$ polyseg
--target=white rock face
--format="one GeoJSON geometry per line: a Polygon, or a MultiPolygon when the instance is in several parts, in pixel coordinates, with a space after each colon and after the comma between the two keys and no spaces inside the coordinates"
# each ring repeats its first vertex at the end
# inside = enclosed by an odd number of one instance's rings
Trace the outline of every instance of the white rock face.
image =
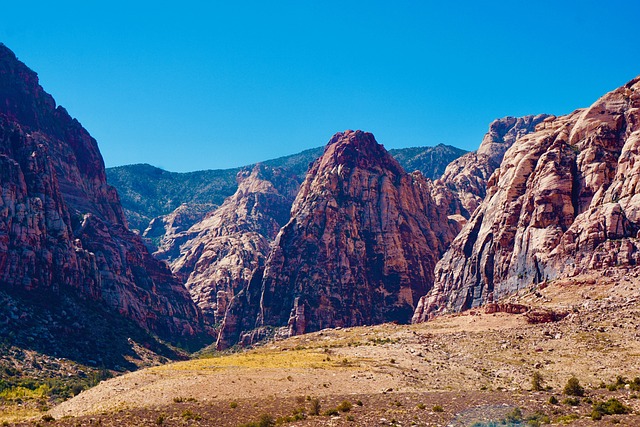
{"type": "Polygon", "coordinates": [[[464,310],[498,298],[526,286],[550,279],[582,273],[590,269],[629,268],[636,265],[639,257],[637,233],[640,228],[640,199],[637,195],[640,170],[639,146],[640,142],[640,77],[605,95],[590,107],[562,117],[545,119],[534,133],[520,137],[506,153],[500,167],[489,180],[486,198],[474,214],[436,267],[436,281],[433,289],[421,302],[414,316],[414,322],[423,321],[438,313],[464,310]]]}

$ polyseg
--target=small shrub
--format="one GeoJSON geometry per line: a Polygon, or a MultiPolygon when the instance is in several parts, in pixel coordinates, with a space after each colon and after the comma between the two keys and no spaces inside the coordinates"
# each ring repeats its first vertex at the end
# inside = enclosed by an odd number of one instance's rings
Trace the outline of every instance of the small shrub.
{"type": "Polygon", "coordinates": [[[335,408],[330,408],[332,409],[329,409],[324,412],[323,413],[324,416],[334,416],[339,415],[339,411],[335,408]]]}
{"type": "Polygon", "coordinates": [[[173,400],[174,403],[182,403],[186,401],[187,400],[183,397],[174,397],[173,400]]]}
{"type": "Polygon", "coordinates": [[[355,421],[355,418],[351,415],[347,415],[346,418],[347,421],[351,422],[355,421]]]}
{"type": "Polygon", "coordinates": [[[594,409],[591,413],[590,416],[592,420],[597,421],[601,420],[603,418],[603,414],[600,412],[594,409]]]}
{"type": "Polygon", "coordinates": [[[320,414],[321,406],[320,401],[317,399],[312,399],[310,403],[310,415],[316,416],[320,414]]]}
{"type": "Polygon", "coordinates": [[[232,403],[231,401],[229,405],[230,407],[230,408],[234,409],[238,407],[238,403],[234,401],[232,401],[232,403]]]}
{"type": "Polygon", "coordinates": [[[270,414],[262,414],[258,420],[258,421],[246,423],[239,426],[240,427],[272,427],[276,425],[276,422],[270,414]]]}
{"type": "Polygon", "coordinates": [[[195,413],[190,410],[184,410],[181,415],[183,419],[188,420],[201,420],[202,418],[200,415],[195,413]]]}
{"type": "Polygon", "coordinates": [[[563,403],[570,406],[579,406],[580,404],[580,399],[576,398],[567,398],[563,400],[563,403]]]}
{"type": "Polygon", "coordinates": [[[156,421],[155,421],[157,425],[163,425],[165,421],[166,417],[165,414],[160,414],[156,419],[156,421]]]}
{"type": "Polygon", "coordinates": [[[52,416],[48,414],[46,414],[41,417],[42,421],[49,422],[55,421],[55,418],[52,416]]]}
{"type": "Polygon", "coordinates": [[[418,403],[420,404],[417,404],[417,408],[423,410],[427,407],[422,403],[418,403]]]}
{"type": "Polygon", "coordinates": [[[626,414],[631,412],[631,408],[623,404],[619,400],[612,398],[605,402],[601,402],[593,404],[592,419],[595,412],[597,412],[603,415],[626,414]]]}
{"type": "Polygon", "coordinates": [[[441,405],[437,404],[433,406],[432,411],[435,412],[444,412],[444,409],[441,405]]]}
{"type": "Polygon", "coordinates": [[[507,414],[505,419],[506,423],[517,424],[518,424],[522,421],[523,417],[521,409],[517,407],[507,414]]]}
{"type": "Polygon", "coordinates": [[[543,384],[544,383],[543,376],[537,371],[535,371],[532,375],[531,381],[531,385],[532,391],[541,391],[544,389],[543,384]]]}
{"type": "Polygon", "coordinates": [[[573,414],[564,415],[559,417],[554,421],[557,423],[569,423],[580,418],[580,416],[572,413],[573,414]]]}
{"type": "Polygon", "coordinates": [[[564,394],[572,396],[584,396],[584,388],[580,384],[578,379],[574,375],[567,382],[563,390],[564,394]]]}
{"type": "Polygon", "coordinates": [[[538,427],[544,424],[549,424],[551,421],[549,417],[550,416],[548,416],[542,412],[537,411],[533,414],[529,416],[526,417],[527,425],[529,427],[538,427]]]}
{"type": "Polygon", "coordinates": [[[553,395],[549,398],[548,402],[553,405],[556,405],[558,403],[558,399],[554,396],[553,395]]]}
{"type": "Polygon", "coordinates": [[[363,406],[363,402],[361,400],[357,400],[356,403],[357,406],[363,406]]]}
{"type": "Polygon", "coordinates": [[[336,409],[341,412],[349,412],[352,408],[352,403],[346,400],[345,400],[339,404],[336,409]]]}

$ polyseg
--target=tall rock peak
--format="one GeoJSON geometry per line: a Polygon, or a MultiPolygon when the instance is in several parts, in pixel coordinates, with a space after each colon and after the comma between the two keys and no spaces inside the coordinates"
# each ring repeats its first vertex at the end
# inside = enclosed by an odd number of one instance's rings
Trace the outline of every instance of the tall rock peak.
{"type": "Polygon", "coordinates": [[[447,217],[447,209],[438,205],[431,196],[433,184],[419,173],[407,174],[398,163],[370,133],[359,131],[346,131],[332,136],[323,154],[310,168],[293,205],[289,222],[278,233],[263,269],[258,269],[247,287],[231,305],[218,342],[220,347],[248,340],[253,328],[270,326],[283,327],[289,336],[330,327],[361,325],[391,321],[408,322],[419,299],[431,288],[435,263],[459,229],[458,224],[447,217]]]}
{"type": "Polygon", "coordinates": [[[71,292],[82,297],[102,302],[112,310],[134,321],[140,326],[169,340],[194,337],[200,330],[200,315],[185,289],[163,264],[154,259],[144,247],[140,238],[128,230],[119,198],[114,188],[107,184],[104,163],[94,138],[41,88],[36,74],[25,65],[5,46],[0,46],[0,290],[11,292],[71,292]]]}
{"type": "Polygon", "coordinates": [[[640,261],[640,243],[637,238],[640,227],[640,111],[640,78],[635,78],[627,84],[603,96],[588,108],[560,117],[549,117],[537,125],[535,132],[519,137],[504,155],[502,163],[489,180],[486,197],[436,267],[436,281],[433,289],[421,302],[413,320],[422,321],[438,313],[464,310],[505,296],[519,289],[553,279],[595,271],[603,271],[607,274],[636,268],[640,261]]]}
{"type": "Polygon", "coordinates": [[[358,167],[365,168],[373,166],[388,168],[392,173],[401,174],[405,172],[400,165],[387,151],[382,145],[377,142],[372,134],[367,132],[347,130],[347,131],[337,133],[331,138],[326,147],[323,155],[320,159],[319,170],[326,167],[331,167],[340,165],[351,168],[358,167]]]}

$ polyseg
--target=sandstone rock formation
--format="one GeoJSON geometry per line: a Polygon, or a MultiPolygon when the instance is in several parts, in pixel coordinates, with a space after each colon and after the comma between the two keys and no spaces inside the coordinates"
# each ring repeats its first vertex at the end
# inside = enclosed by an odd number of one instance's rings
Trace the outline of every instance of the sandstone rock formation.
{"type": "Polygon", "coordinates": [[[106,183],[104,164],[96,142],[87,131],[48,95],[38,83],[37,75],[18,60],[10,50],[0,45],[0,287],[7,292],[74,292],[85,298],[103,302],[113,310],[136,322],[140,326],[170,340],[193,337],[200,332],[200,315],[185,289],[172,275],[168,268],[151,256],[138,237],[128,230],[116,191],[106,183]]]}
{"type": "Polygon", "coordinates": [[[488,180],[495,170],[500,166],[505,152],[518,138],[534,131],[535,126],[550,116],[542,114],[535,116],[525,116],[520,118],[510,117],[495,120],[490,124],[489,129],[477,151],[468,153],[454,160],[448,164],[439,181],[456,194],[464,209],[463,215],[468,219],[486,196],[486,188],[488,180]]]}
{"type": "Polygon", "coordinates": [[[271,243],[280,229],[289,219],[290,208],[299,187],[299,179],[280,168],[274,168],[259,164],[252,168],[238,173],[239,186],[235,194],[225,200],[222,206],[185,231],[164,238],[155,256],[170,262],[172,270],[183,279],[193,298],[212,323],[222,322],[230,299],[247,285],[254,269],[263,266],[271,243]]]}
{"type": "MultiPolygon", "coordinates": [[[[173,234],[174,211],[182,220],[194,214],[211,212],[237,190],[236,174],[242,169],[207,170],[184,173],[169,172],[147,164],[137,164],[115,167],[107,169],[108,182],[118,190],[127,220],[131,229],[142,234],[149,228],[147,242],[154,253],[157,249],[158,241],[163,237],[162,228],[166,229],[169,234],[173,234]]],[[[434,147],[417,147],[389,150],[406,171],[420,170],[426,178],[439,179],[448,163],[467,152],[451,146],[440,144],[434,147]]],[[[291,174],[304,178],[310,164],[322,155],[323,146],[291,155],[261,162],[264,166],[281,168],[291,174]]],[[[248,165],[250,169],[256,165],[248,165]]],[[[197,221],[193,220],[192,225],[197,221]]]]}
{"type": "Polygon", "coordinates": [[[242,331],[263,326],[287,326],[287,335],[294,335],[329,327],[361,325],[393,321],[408,323],[419,299],[431,288],[435,263],[459,230],[459,224],[448,217],[448,207],[438,205],[430,195],[434,185],[419,173],[407,174],[371,134],[359,131],[347,131],[335,135],[329,142],[321,158],[313,164],[293,204],[290,221],[281,229],[275,241],[264,270],[258,270],[248,290],[231,303],[230,315],[223,323],[219,347],[234,341],[229,336],[244,340],[242,331]],[[256,283],[263,274],[259,289],[256,283]]]}
{"type": "Polygon", "coordinates": [[[486,198],[436,267],[436,282],[433,290],[421,300],[413,321],[422,321],[438,313],[463,310],[498,299],[521,288],[555,278],[574,275],[594,269],[599,270],[632,268],[638,264],[640,243],[637,235],[640,228],[640,164],[638,155],[640,148],[640,77],[602,97],[590,107],[565,116],[547,118],[534,133],[521,137],[506,153],[500,167],[489,181],[486,198]]]}

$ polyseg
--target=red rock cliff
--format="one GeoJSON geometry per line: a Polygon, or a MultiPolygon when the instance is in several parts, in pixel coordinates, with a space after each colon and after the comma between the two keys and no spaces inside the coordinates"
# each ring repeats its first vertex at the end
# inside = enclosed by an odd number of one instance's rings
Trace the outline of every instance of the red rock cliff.
{"type": "MultiPolygon", "coordinates": [[[[322,156],[311,167],[292,207],[291,220],[279,232],[266,264],[259,293],[260,305],[254,326],[287,326],[290,336],[329,327],[361,325],[393,321],[408,323],[420,297],[432,287],[434,265],[459,230],[458,223],[447,218],[447,207],[439,206],[431,197],[432,183],[419,173],[407,174],[402,168],[374,138],[372,134],[359,131],[347,131],[335,135],[329,142],[322,156]]],[[[256,303],[256,290],[254,285],[244,296],[256,303]]]]}
{"type": "Polygon", "coordinates": [[[640,258],[637,233],[640,228],[640,77],[602,97],[590,107],[559,118],[548,118],[538,126],[536,132],[519,138],[506,153],[500,167],[490,179],[486,197],[436,268],[436,282],[433,290],[420,303],[413,321],[422,321],[438,313],[464,310],[501,297],[522,288],[545,280],[597,270],[634,268],[640,258]]]}
{"type": "Polygon", "coordinates": [[[184,287],[173,277],[168,268],[151,257],[139,238],[128,230],[116,191],[106,183],[104,164],[96,142],[87,131],[48,95],[38,83],[37,75],[18,60],[4,45],[0,45],[0,241],[0,285],[8,290],[47,291],[57,292],[62,288],[73,289],[85,297],[103,301],[113,309],[166,339],[195,336],[200,330],[200,315],[184,287]]]}

